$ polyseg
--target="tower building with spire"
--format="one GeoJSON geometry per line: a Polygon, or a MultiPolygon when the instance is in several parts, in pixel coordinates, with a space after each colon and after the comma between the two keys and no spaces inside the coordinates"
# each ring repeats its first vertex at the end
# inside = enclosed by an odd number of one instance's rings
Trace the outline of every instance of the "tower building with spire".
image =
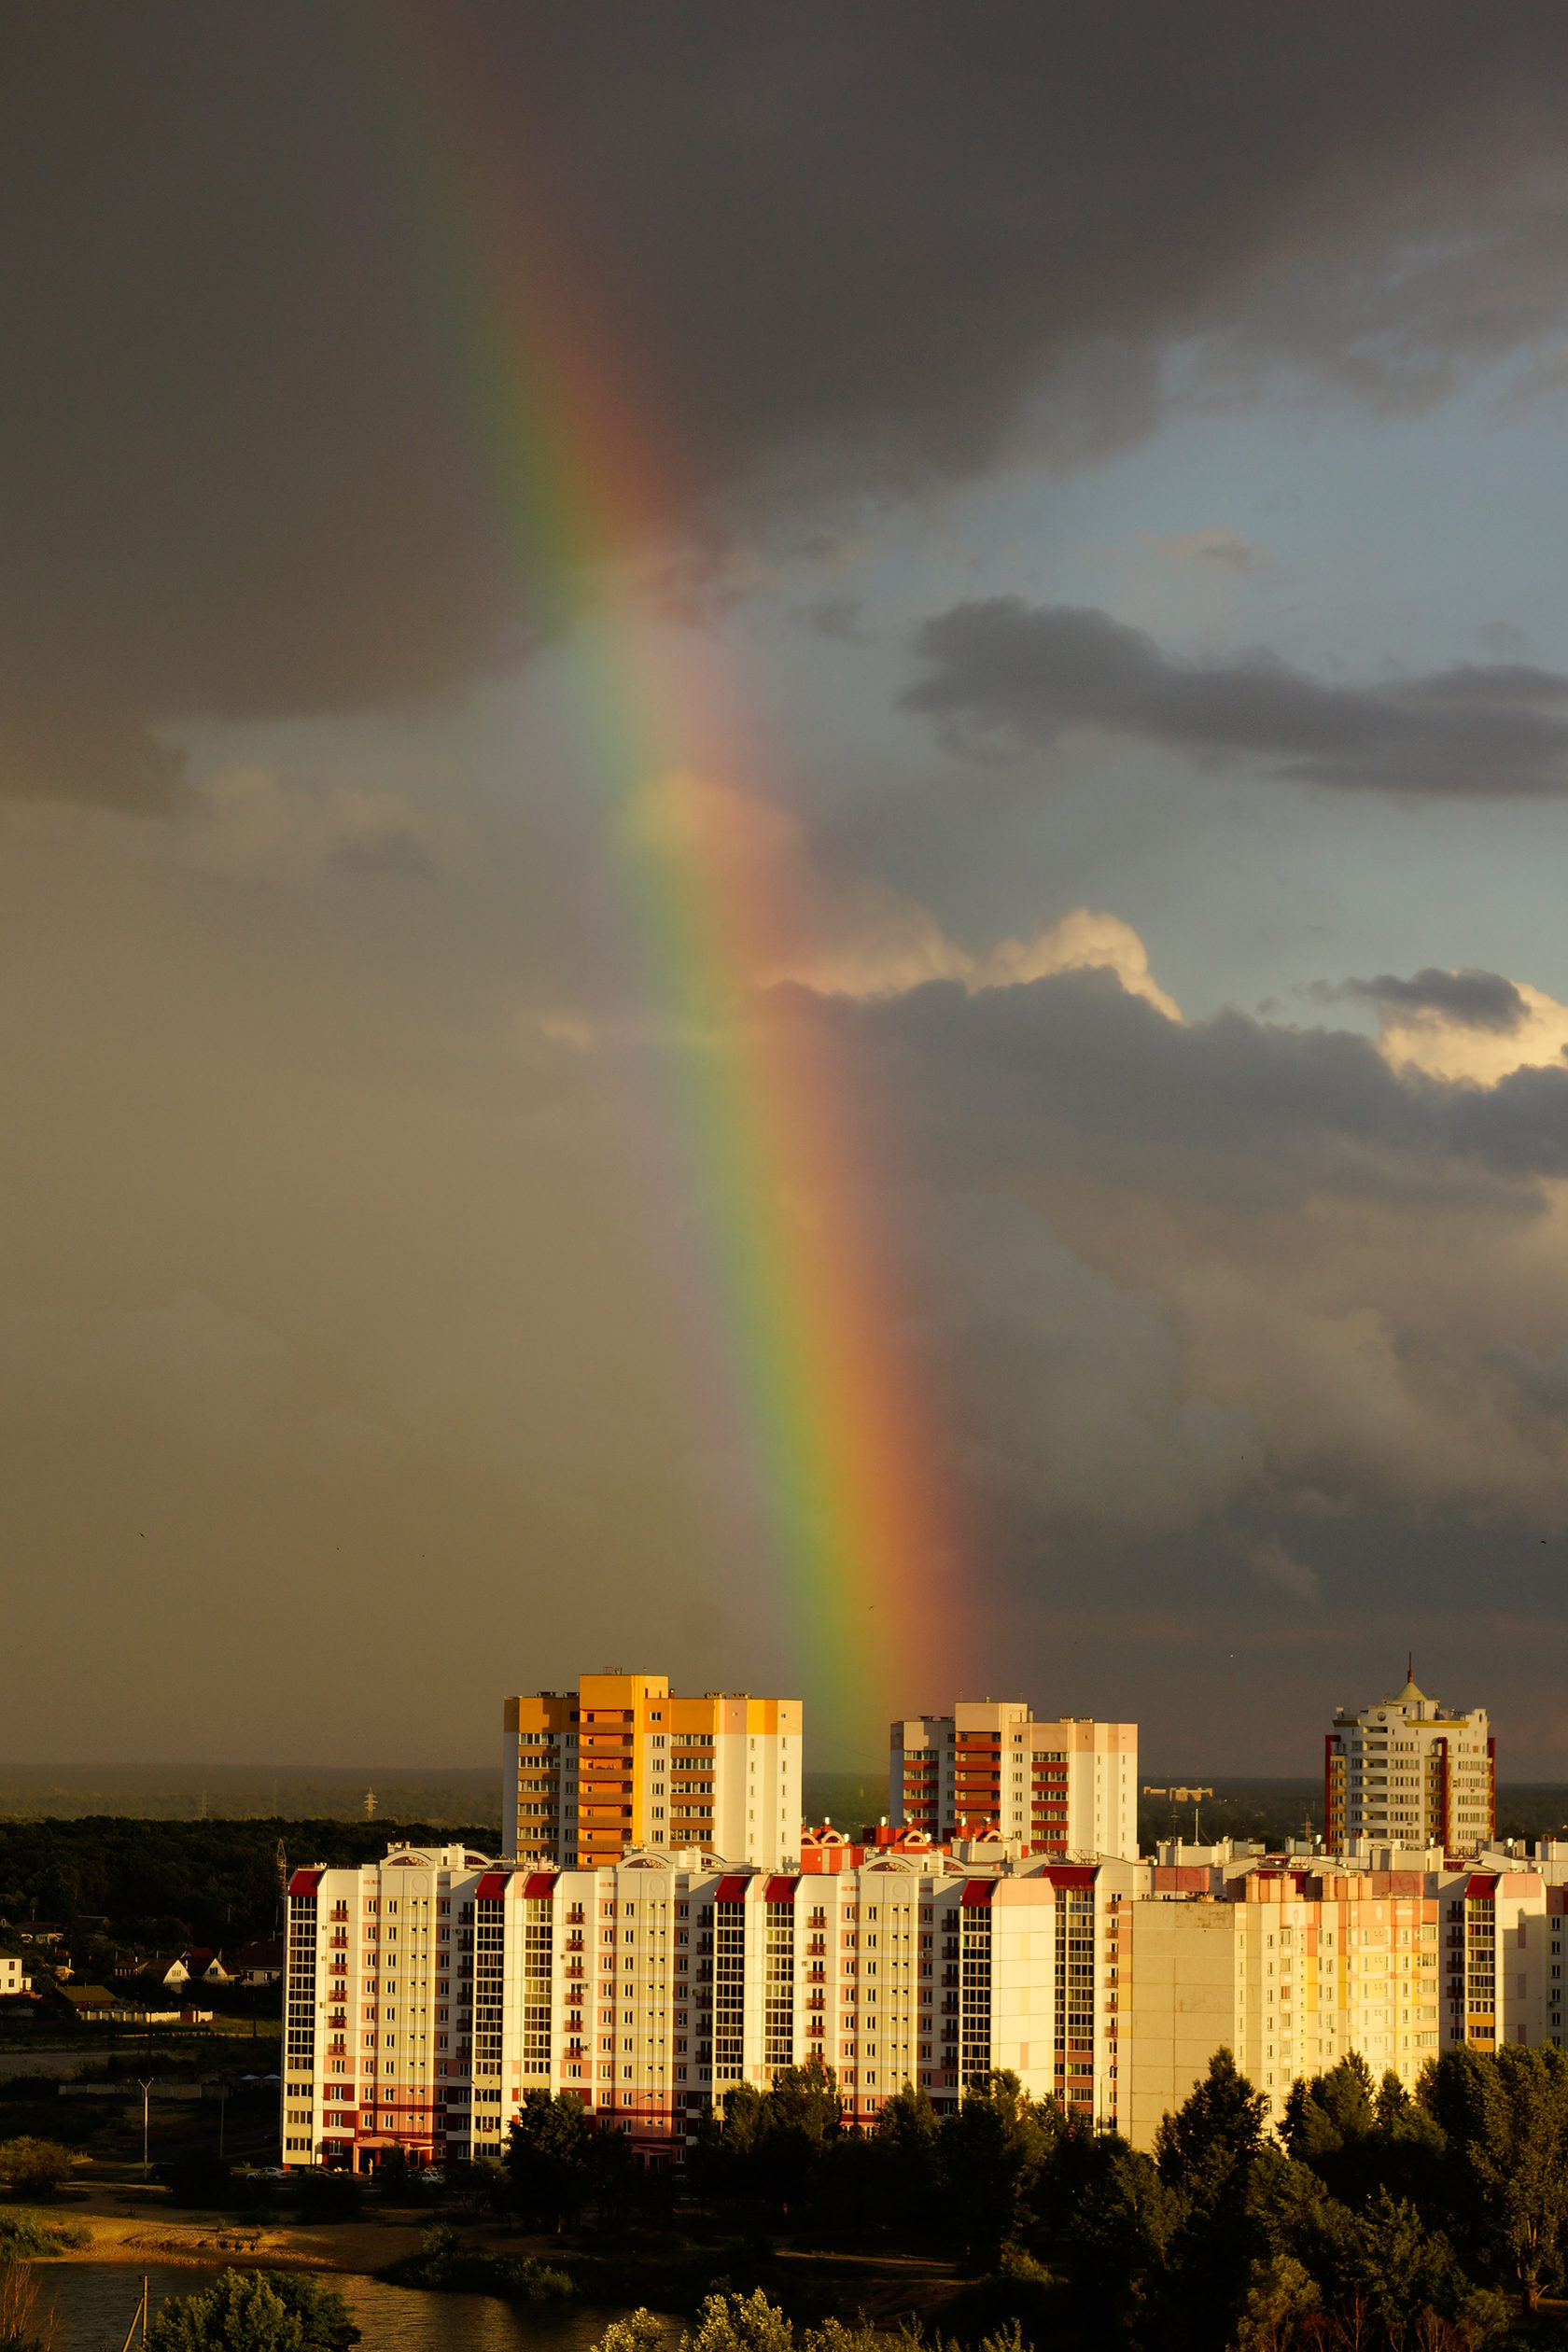
{"type": "Polygon", "coordinates": [[[1439,1847],[1449,1855],[1474,1852],[1491,1842],[1495,1832],[1495,1745],[1485,1709],[1457,1710],[1423,1693],[1414,1681],[1412,1656],[1403,1689],[1357,1714],[1339,1709],[1324,1740],[1324,1843],[1330,1852],[1352,1852],[1357,1840],[1373,1839],[1409,1847],[1439,1847]]]}

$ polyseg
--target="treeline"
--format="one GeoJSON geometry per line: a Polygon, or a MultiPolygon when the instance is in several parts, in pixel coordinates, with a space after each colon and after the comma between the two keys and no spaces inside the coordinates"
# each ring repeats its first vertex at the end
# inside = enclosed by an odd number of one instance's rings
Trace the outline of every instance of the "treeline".
{"type": "Polygon", "coordinates": [[[493,1849],[496,1832],[488,1829],[332,1820],[141,1820],[103,1815],[73,1820],[0,1820],[0,1945],[18,1949],[15,1930],[34,1917],[71,1926],[82,1915],[107,1916],[114,1945],[136,1951],[166,1950],[189,1943],[226,1948],[277,1933],[280,1915],[279,1845],[288,1868],[317,1861],[339,1867],[384,1856],[390,1838],[426,1844],[468,1843],[482,1853],[493,1849]]]}
{"type": "MultiPolygon", "coordinates": [[[[1504,2341],[1566,2343],[1538,2309],[1563,2282],[1568,2253],[1568,2061],[1560,2051],[1505,2047],[1495,2056],[1457,2049],[1429,2065],[1413,2096],[1391,2072],[1377,2085],[1359,2055],[1292,2092],[1279,2141],[1266,2128],[1266,2104],[1222,2050],[1183,2107],[1162,2123],[1153,2155],[1070,2121],[1057,2103],[1034,2106],[1006,2073],[940,2118],[924,2093],[906,2089],[886,2105],[875,2135],[847,2129],[831,2071],[817,2065],[785,2073],[766,2093],[746,2085],[728,2094],[723,2118],[705,2117],[687,2163],[689,2193],[758,2232],[783,2224],[809,2238],[874,2232],[908,2248],[953,2255],[970,2277],[950,2322],[970,2342],[1017,2320],[1026,2339],[1064,2349],[1124,2345],[1130,2352],[1284,2352],[1291,2346],[1411,2352],[1504,2341]]],[[[574,2100],[532,2093],[512,2131],[506,2171],[517,2210],[550,2227],[603,2190],[574,2100]]]]}

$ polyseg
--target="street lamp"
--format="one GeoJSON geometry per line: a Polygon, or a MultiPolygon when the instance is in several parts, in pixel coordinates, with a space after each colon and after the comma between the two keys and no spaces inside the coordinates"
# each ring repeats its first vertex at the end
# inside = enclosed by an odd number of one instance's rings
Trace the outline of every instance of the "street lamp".
{"type": "Polygon", "coordinates": [[[138,2079],[143,2094],[144,2149],[143,2163],[145,2186],[147,2180],[149,2171],[148,2157],[148,2099],[153,2080],[142,2081],[138,2079]]]}

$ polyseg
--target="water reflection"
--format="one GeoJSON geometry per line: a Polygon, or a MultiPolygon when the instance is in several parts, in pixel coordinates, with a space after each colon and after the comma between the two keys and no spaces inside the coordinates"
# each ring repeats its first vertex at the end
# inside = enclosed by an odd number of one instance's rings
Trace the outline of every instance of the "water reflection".
{"type": "MultiPolygon", "coordinates": [[[[393,2288],[366,2275],[321,2275],[323,2283],[341,2289],[362,2333],[361,2352],[588,2352],[617,2311],[582,2305],[515,2306],[484,2295],[441,2294],[393,2288]]],[[[55,2352],[120,2352],[138,2298],[142,2273],[118,2264],[40,2264],[33,2274],[40,2290],[40,2312],[53,2303],[56,2316],[55,2352]]],[[[149,2265],[150,2309],[155,2314],[168,2298],[202,2291],[217,2270],[149,2265]]],[[[673,2320],[666,2331],[673,2345],[679,2331],[673,2320]]]]}

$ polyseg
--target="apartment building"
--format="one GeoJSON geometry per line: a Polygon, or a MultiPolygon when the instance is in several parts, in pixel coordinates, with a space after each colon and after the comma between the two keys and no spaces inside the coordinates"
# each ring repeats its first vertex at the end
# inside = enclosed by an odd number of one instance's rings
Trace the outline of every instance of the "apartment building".
{"type": "Polygon", "coordinates": [[[581,1676],[576,1691],[508,1698],[503,1707],[502,1844],[507,1855],[550,1867],[588,1868],[613,1861],[632,1845],[696,1846],[766,1867],[779,1866],[798,1853],[801,1818],[802,1702],[717,1692],[692,1699],[672,1695],[665,1676],[609,1672],[581,1676]]]}
{"type": "Polygon", "coordinates": [[[741,2080],[765,2087],[779,2068],[819,2058],[835,2073],[851,2122],[872,2126],[888,2096],[911,2081],[944,2109],[999,2067],[1015,2071],[1026,2091],[1145,2147],[1225,2045],[1280,2118],[1290,2084],[1359,2051],[1378,2077],[1390,2067],[1408,2084],[1442,2048],[1561,2043],[1568,1890],[1532,1869],[1359,1871],[1351,1866],[993,1863],[967,1869],[936,1853],[889,1850],[830,1876],[740,1868],[656,1847],[581,1871],[514,1868],[455,1847],[392,1850],[376,1865],[297,1870],[288,1885],[282,2135],[284,2163],[370,2169],[392,2148],[430,2160],[496,2151],[526,2090],[569,2091],[651,2161],[679,2163],[698,2117],[741,2080]]]}
{"type": "Polygon", "coordinates": [[[1324,1844],[1331,1852],[1353,1852],[1358,1841],[1389,1839],[1409,1847],[1438,1848],[1449,1855],[1476,1853],[1495,1835],[1495,1746],[1485,1710],[1458,1711],[1428,1697],[1414,1684],[1413,1662],[1406,1685],[1396,1695],[1357,1714],[1337,1713],[1324,1743],[1324,1844]]]}
{"type": "Polygon", "coordinates": [[[944,2107],[999,2066],[1012,2068],[1037,2100],[1053,2094],[1105,2129],[1117,2125],[1120,2003],[1135,1873],[1132,1865],[963,1874],[935,1857],[886,1856],[832,1878],[727,1868],[655,1848],[593,1869],[555,1871],[497,1866],[460,1848],[392,1851],[379,1865],[297,1871],[289,1883],[282,2161],[370,2170],[392,2147],[432,2161],[496,2150],[526,2090],[570,2091],[654,2161],[679,2163],[699,2115],[742,2080],[765,2087],[778,2068],[819,2057],[835,2071],[850,2120],[868,2125],[903,2082],[918,2083],[944,2107]]]}
{"type": "Polygon", "coordinates": [[[1292,2080],[1325,2070],[1356,2050],[1379,2078],[1390,2068],[1408,2084],[1442,2048],[1462,2044],[1494,2051],[1502,2041],[1561,2042],[1561,1996],[1551,1991],[1547,1891],[1538,1872],[1408,1871],[1356,1873],[1325,1864],[1321,1870],[1250,1867],[1225,1881],[1221,1870],[1153,1868],[1129,1914],[1130,1982],[1124,1995],[1127,2133],[1137,2146],[1151,2147],[1160,2118],[1183,2101],[1219,2047],[1228,2046],[1278,2120],[1292,2080]]]}
{"type": "Polygon", "coordinates": [[[1137,1725],[1072,1717],[1036,1722],[1025,1701],[957,1701],[952,1715],[897,1720],[889,1728],[889,1821],[893,1827],[924,1830],[935,1842],[990,1831],[1054,1859],[1137,1858],[1137,1725]]]}

